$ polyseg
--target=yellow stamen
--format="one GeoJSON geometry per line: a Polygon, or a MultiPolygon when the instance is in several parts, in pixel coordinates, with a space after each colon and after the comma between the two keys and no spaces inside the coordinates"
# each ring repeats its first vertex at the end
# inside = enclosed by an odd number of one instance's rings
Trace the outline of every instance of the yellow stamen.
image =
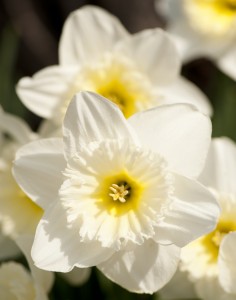
{"type": "Polygon", "coordinates": [[[120,202],[125,203],[127,199],[126,198],[126,197],[128,194],[129,193],[128,188],[129,188],[128,185],[123,185],[123,184],[120,186],[116,184],[112,184],[112,187],[111,185],[110,190],[114,193],[110,193],[109,196],[111,196],[115,202],[116,201],[119,200],[120,202]]]}

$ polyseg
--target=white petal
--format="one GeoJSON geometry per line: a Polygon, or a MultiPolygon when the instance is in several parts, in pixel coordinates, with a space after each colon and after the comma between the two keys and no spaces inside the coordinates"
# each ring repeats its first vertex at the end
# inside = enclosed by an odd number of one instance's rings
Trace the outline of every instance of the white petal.
{"type": "Polygon", "coordinates": [[[45,270],[61,272],[68,272],[72,270],[74,266],[80,267],[82,268],[96,265],[109,258],[114,252],[112,249],[101,247],[100,243],[96,241],[92,241],[88,243],[80,242],[79,227],[74,226],[70,226],[67,222],[65,213],[61,207],[59,201],[54,203],[46,213],[40,222],[37,229],[31,254],[36,266],[45,270]]]}
{"type": "Polygon", "coordinates": [[[89,278],[89,277],[91,273],[91,268],[79,268],[75,267],[73,270],[67,273],[59,273],[61,277],[62,277],[70,284],[75,286],[84,284],[89,278]]]}
{"type": "Polygon", "coordinates": [[[142,143],[153,151],[163,155],[168,162],[171,169],[186,176],[194,177],[199,175],[203,168],[210,143],[211,133],[211,122],[209,118],[198,111],[191,105],[183,104],[173,104],[159,107],[135,114],[128,121],[135,129],[142,143]]]}
{"type": "Polygon", "coordinates": [[[128,35],[128,33],[117,18],[100,8],[93,6],[84,6],[84,7],[73,12],[68,18],[65,23],[62,34],[59,47],[59,61],[64,65],[81,65],[81,64],[94,61],[98,59],[107,51],[111,50],[116,42],[128,35]]]}
{"type": "Polygon", "coordinates": [[[53,139],[48,139],[32,142],[24,146],[17,151],[13,169],[13,173],[16,180],[19,185],[25,193],[41,207],[44,208],[48,207],[57,196],[59,188],[62,183],[62,176],[61,172],[65,169],[66,163],[63,154],[63,145],[61,139],[51,138],[53,139]]]}
{"type": "Polygon", "coordinates": [[[236,80],[236,49],[235,40],[233,45],[230,45],[229,49],[220,57],[217,63],[220,69],[233,79],[236,80]]]}
{"type": "Polygon", "coordinates": [[[11,165],[9,165],[9,168],[0,173],[0,212],[1,226],[1,230],[5,235],[10,236],[14,238],[19,235],[29,233],[34,234],[37,225],[42,215],[42,210],[32,201],[24,194],[15,181],[11,173],[11,165]]]}
{"type": "Polygon", "coordinates": [[[78,71],[78,69],[74,67],[68,67],[52,66],[44,69],[36,73],[32,78],[28,77],[24,77],[18,82],[16,90],[19,97],[25,106],[30,110],[36,114],[44,118],[51,118],[54,116],[55,110],[58,106],[67,99],[70,88],[72,86],[74,78],[78,71]]]}
{"type": "Polygon", "coordinates": [[[134,133],[119,108],[115,104],[96,94],[88,92],[82,92],[77,94],[69,106],[64,121],[64,138],[66,146],[66,152],[70,157],[82,147],[80,146],[85,146],[90,143],[95,141],[99,142],[105,139],[122,139],[127,138],[131,140],[131,141],[135,139],[134,133]]]}
{"type": "Polygon", "coordinates": [[[2,131],[8,134],[18,142],[22,144],[29,142],[34,136],[34,135],[29,126],[21,119],[20,118],[10,114],[3,112],[0,116],[0,131],[2,131]]]}
{"type": "Polygon", "coordinates": [[[111,280],[115,282],[131,292],[142,293],[152,293],[163,287],[171,278],[176,270],[179,259],[179,248],[173,245],[167,246],[158,245],[151,240],[147,240],[142,246],[137,246],[133,251],[120,251],[115,254],[107,261],[99,265],[98,268],[111,280]]]}
{"type": "Polygon", "coordinates": [[[164,219],[157,228],[156,241],[166,244],[173,243],[180,247],[184,246],[188,243],[204,234],[211,232],[215,228],[220,212],[219,206],[214,197],[206,188],[196,181],[184,177],[179,175],[175,174],[175,185],[174,196],[175,198],[169,211],[168,210],[164,219]]]}
{"type": "Polygon", "coordinates": [[[37,268],[33,263],[31,256],[31,249],[33,242],[33,236],[28,235],[24,235],[17,238],[16,242],[24,254],[26,258],[30,268],[33,277],[37,284],[39,284],[43,291],[48,292],[51,288],[53,284],[54,280],[54,274],[50,272],[43,271],[37,268]]]}
{"type": "Polygon", "coordinates": [[[228,234],[227,234],[222,241],[220,248],[218,261],[219,269],[219,280],[223,289],[229,293],[231,293],[236,294],[236,288],[235,284],[236,278],[236,259],[235,255],[236,241],[236,232],[232,232],[228,234]]]}
{"type": "Polygon", "coordinates": [[[176,48],[171,38],[167,33],[160,29],[148,29],[150,30],[145,30],[121,41],[117,47],[117,50],[124,54],[132,60],[134,60],[141,71],[147,74],[147,75],[156,86],[166,84],[172,82],[176,78],[180,71],[180,59],[176,48]]]}
{"type": "Polygon", "coordinates": [[[205,167],[202,173],[198,179],[205,185],[214,188],[220,192],[230,194],[236,195],[236,186],[235,182],[236,174],[236,145],[233,141],[226,137],[222,137],[220,138],[213,138],[208,155],[205,167]]]}
{"type": "Polygon", "coordinates": [[[167,103],[187,103],[195,105],[198,109],[198,110],[207,115],[211,116],[212,114],[212,107],[208,99],[200,89],[192,83],[184,78],[179,76],[173,83],[167,86],[160,89],[160,92],[165,98],[162,104],[167,103]]]}

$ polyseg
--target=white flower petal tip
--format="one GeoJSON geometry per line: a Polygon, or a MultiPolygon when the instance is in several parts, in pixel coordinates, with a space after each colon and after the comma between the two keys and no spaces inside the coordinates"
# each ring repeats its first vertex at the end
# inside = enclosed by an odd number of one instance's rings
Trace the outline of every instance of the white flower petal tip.
{"type": "Polygon", "coordinates": [[[156,241],[166,244],[174,243],[180,247],[182,247],[201,236],[214,230],[219,219],[220,213],[220,208],[216,198],[209,190],[199,183],[188,178],[175,174],[175,185],[174,183],[175,191],[175,199],[173,202],[169,211],[167,211],[165,219],[161,222],[156,235],[156,241]]]}
{"type": "Polygon", "coordinates": [[[30,110],[41,117],[48,119],[53,119],[55,114],[55,113],[60,114],[60,110],[63,110],[63,103],[68,97],[70,93],[70,86],[73,85],[73,81],[78,71],[77,67],[72,67],[50,66],[43,69],[38,72],[31,77],[25,77],[20,80],[17,85],[16,90],[18,96],[25,106],[30,110]]]}
{"type": "Polygon", "coordinates": [[[159,107],[138,113],[129,118],[128,121],[136,131],[141,142],[156,152],[160,153],[168,160],[169,166],[172,169],[183,175],[190,177],[197,177],[203,169],[210,144],[212,127],[210,118],[204,115],[194,106],[190,104],[172,104],[159,107]],[[155,138],[152,136],[155,130],[155,138]]]}
{"type": "Polygon", "coordinates": [[[173,276],[178,266],[180,249],[174,245],[166,246],[159,245],[149,239],[142,246],[138,246],[132,251],[121,252],[113,255],[109,260],[99,265],[98,268],[111,280],[117,283],[131,292],[140,293],[152,294],[162,288],[173,276]]]}
{"type": "Polygon", "coordinates": [[[177,49],[173,40],[171,36],[163,30],[159,28],[154,29],[148,29],[140,32],[128,37],[117,44],[116,51],[121,54],[126,56],[135,61],[135,63],[139,66],[140,70],[146,74],[156,86],[163,86],[171,84],[178,76],[180,74],[181,62],[177,49]],[[149,54],[147,57],[147,52],[149,54]],[[169,71],[171,68],[171,72],[169,71]]]}
{"type": "Polygon", "coordinates": [[[98,7],[90,5],[87,5],[77,10],[70,14],[64,25],[59,47],[59,60],[62,65],[68,65],[75,64],[80,65],[88,62],[92,62],[101,57],[102,53],[106,52],[112,49],[115,43],[128,35],[128,33],[118,19],[104,10],[98,7]]]}
{"type": "Polygon", "coordinates": [[[235,176],[236,178],[236,146],[235,142],[226,137],[221,137],[219,138],[215,138],[212,140],[205,166],[199,178],[200,181],[205,185],[212,188],[217,191],[221,193],[226,194],[236,195],[235,176]]]}
{"type": "Polygon", "coordinates": [[[61,173],[65,166],[63,151],[63,145],[61,139],[51,138],[52,139],[39,140],[29,143],[23,146],[17,151],[13,167],[13,174],[17,182],[23,191],[34,201],[41,207],[45,209],[50,204],[62,182],[61,173]],[[53,164],[49,168],[49,162],[53,164]]]}
{"type": "Polygon", "coordinates": [[[173,83],[169,85],[165,88],[162,88],[162,93],[164,97],[163,104],[166,103],[184,103],[191,104],[197,107],[199,111],[208,116],[212,116],[213,112],[213,109],[211,104],[209,100],[203,92],[196,86],[191,82],[187,80],[183,77],[178,77],[173,83]]]}
{"type": "Polygon", "coordinates": [[[92,142],[98,142],[107,139],[121,139],[126,138],[134,141],[138,144],[136,135],[131,127],[126,121],[126,120],[119,108],[114,104],[103,97],[90,92],[81,92],[75,96],[71,104],[68,108],[65,118],[63,128],[64,140],[68,147],[65,152],[69,155],[74,155],[72,154],[80,150],[80,148],[92,142]],[[80,135],[80,139],[74,138],[80,135]]]}
{"type": "Polygon", "coordinates": [[[40,222],[36,231],[35,238],[31,252],[32,258],[36,266],[41,269],[48,271],[63,272],[70,272],[74,267],[85,268],[93,266],[109,258],[114,252],[114,250],[107,248],[103,248],[99,242],[95,241],[91,241],[88,243],[81,242],[78,229],[75,225],[68,224],[66,214],[59,203],[57,203],[49,208],[40,222]]]}

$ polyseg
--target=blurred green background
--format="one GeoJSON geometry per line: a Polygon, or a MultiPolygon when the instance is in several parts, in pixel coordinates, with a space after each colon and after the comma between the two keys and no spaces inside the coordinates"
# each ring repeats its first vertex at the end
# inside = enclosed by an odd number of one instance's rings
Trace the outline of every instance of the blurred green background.
{"type": "MultiPolygon", "coordinates": [[[[37,71],[49,65],[57,64],[58,59],[57,48],[59,39],[64,21],[70,12],[86,4],[94,4],[104,8],[116,15],[130,32],[136,32],[145,28],[164,27],[166,23],[154,9],[154,0],[97,0],[92,1],[80,0],[1,0],[0,5],[0,103],[6,111],[22,117],[29,123],[32,129],[36,130],[41,120],[22,105],[15,93],[15,85],[22,76],[31,76],[37,71]]],[[[212,62],[206,59],[202,58],[183,66],[182,74],[195,83],[209,98],[214,110],[213,121],[213,136],[227,136],[236,141],[236,83],[218,70],[212,62]]],[[[159,296],[139,295],[128,292],[107,280],[99,271],[93,269],[91,279],[81,287],[71,287],[57,275],[56,282],[49,297],[54,300],[95,299],[124,299],[153,299],[157,300],[159,296]]]]}

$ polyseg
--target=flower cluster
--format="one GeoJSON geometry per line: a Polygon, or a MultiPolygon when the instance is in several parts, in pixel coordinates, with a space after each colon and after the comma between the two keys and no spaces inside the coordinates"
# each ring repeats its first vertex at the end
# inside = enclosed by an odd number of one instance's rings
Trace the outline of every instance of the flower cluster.
{"type": "Polygon", "coordinates": [[[59,44],[59,63],[39,71],[31,77],[23,77],[16,85],[17,95],[27,108],[43,119],[37,132],[32,131],[25,121],[0,109],[0,258],[5,261],[0,267],[0,299],[50,300],[49,291],[53,286],[54,272],[60,272],[63,279],[74,285],[82,284],[89,278],[91,267],[95,267],[107,278],[130,292],[152,294],[156,292],[164,299],[199,297],[206,300],[236,299],[234,239],[236,239],[236,147],[233,141],[225,137],[211,139],[213,107],[201,90],[181,75],[181,57],[194,57],[198,54],[208,54],[217,59],[218,65],[234,76],[231,65],[227,68],[236,36],[232,27],[236,19],[236,3],[232,0],[224,1],[166,0],[157,2],[158,9],[170,17],[170,34],[159,28],[145,30],[132,35],[128,33],[118,19],[99,7],[85,6],[71,13],[65,22],[59,44]],[[31,274],[16,258],[23,254],[27,258],[31,274]],[[194,51],[190,51],[190,45],[193,41],[194,51]],[[180,37],[181,29],[186,35],[180,37]]]}

